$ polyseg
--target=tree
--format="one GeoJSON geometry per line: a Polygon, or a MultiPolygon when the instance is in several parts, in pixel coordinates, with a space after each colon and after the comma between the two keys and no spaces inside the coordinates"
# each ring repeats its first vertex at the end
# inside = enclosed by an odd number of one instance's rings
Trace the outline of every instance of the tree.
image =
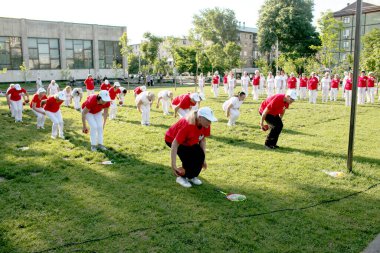
{"type": "Polygon", "coordinates": [[[207,9],[201,10],[200,15],[194,15],[193,17],[194,33],[199,35],[204,41],[210,41],[215,44],[219,44],[224,47],[229,42],[237,42],[237,22],[234,11],[229,9],[221,9],[217,7],[213,9],[207,9]]]}
{"type": "Polygon", "coordinates": [[[316,50],[310,48],[311,44],[316,46],[320,45],[318,35],[315,29],[312,25],[312,21],[313,17],[312,13],[314,4],[313,0],[266,0],[259,12],[259,20],[257,24],[258,28],[258,44],[260,52],[265,53],[269,53],[278,38],[279,50],[284,53],[292,53],[288,56],[295,58],[302,56],[309,56],[315,54],[316,50]]]}
{"type": "Polygon", "coordinates": [[[154,72],[157,73],[161,73],[168,74],[170,70],[170,67],[167,61],[167,59],[165,56],[164,58],[156,60],[154,66],[154,72]]]}
{"type": "Polygon", "coordinates": [[[19,66],[21,71],[23,74],[24,79],[25,83],[26,83],[30,75],[30,69],[26,66],[25,61],[24,63],[23,61],[21,66],[19,66]]]}
{"type": "Polygon", "coordinates": [[[149,65],[149,66],[148,73],[149,71],[149,70],[153,65],[156,59],[157,59],[159,48],[160,43],[163,41],[162,38],[155,36],[152,34],[148,32],[146,34],[145,32],[143,36],[146,40],[141,45],[141,51],[143,54],[143,56],[147,61],[149,65]]]}
{"type": "Polygon", "coordinates": [[[271,71],[271,67],[270,66],[266,60],[265,57],[261,57],[255,60],[255,64],[260,70],[260,72],[266,74],[270,71],[271,71]]]}
{"type": "Polygon", "coordinates": [[[117,61],[113,61],[112,68],[112,69],[114,73],[114,78],[120,78],[122,70],[121,71],[122,66],[121,64],[116,62],[117,61]]]}
{"type": "MultiPolygon", "coordinates": [[[[131,46],[128,45],[128,37],[126,32],[125,31],[119,39],[120,52],[123,57],[126,58],[128,64],[128,59],[132,53],[132,49],[131,46]]],[[[127,67],[124,71],[128,73],[129,73],[128,70],[129,69],[128,66],[127,67]]],[[[125,72],[124,75],[126,74],[125,72]]]]}
{"type": "Polygon", "coordinates": [[[64,68],[66,69],[61,69],[61,74],[62,80],[69,80],[71,76],[72,72],[71,74],[71,71],[69,67],[64,68]]]}
{"type": "Polygon", "coordinates": [[[318,28],[320,29],[320,33],[319,38],[321,42],[321,45],[315,45],[309,46],[313,49],[317,50],[319,54],[320,60],[324,67],[331,69],[333,65],[339,62],[334,56],[335,54],[340,52],[339,45],[338,40],[339,42],[339,35],[343,28],[343,22],[338,20],[333,17],[333,13],[330,11],[322,14],[321,18],[318,21],[318,28]]]}
{"type": "Polygon", "coordinates": [[[190,47],[177,47],[174,54],[175,63],[175,67],[176,67],[178,72],[181,73],[186,72],[195,73],[196,71],[196,53],[194,49],[190,47]]]}
{"type": "Polygon", "coordinates": [[[224,48],[223,47],[223,51],[225,55],[225,59],[224,66],[228,69],[236,68],[237,67],[241,65],[240,58],[241,47],[234,42],[228,42],[224,48]]]}
{"type": "Polygon", "coordinates": [[[313,72],[319,73],[318,72],[320,68],[320,63],[314,58],[316,57],[309,57],[306,59],[305,70],[306,74],[310,75],[313,72]]]}
{"type": "Polygon", "coordinates": [[[206,48],[205,52],[207,56],[210,61],[212,68],[212,72],[216,69],[218,69],[220,73],[224,71],[224,58],[223,49],[221,45],[219,44],[213,44],[206,48]]]}
{"type": "Polygon", "coordinates": [[[367,70],[368,71],[373,71],[378,78],[380,74],[380,29],[376,28],[371,31],[365,35],[362,39],[363,43],[363,48],[362,52],[361,61],[362,68],[367,70]]]}

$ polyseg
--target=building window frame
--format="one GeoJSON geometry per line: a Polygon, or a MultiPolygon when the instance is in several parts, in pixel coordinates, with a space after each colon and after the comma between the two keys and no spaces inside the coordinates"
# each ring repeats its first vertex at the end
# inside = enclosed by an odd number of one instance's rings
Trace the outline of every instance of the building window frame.
{"type": "Polygon", "coordinates": [[[61,58],[60,51],[60,42],[58,38],[41,38],[30,37],[28,40],[29,64],[30,69],[61,69],[60,56],[61,58]]]}
{"type": "Polygon", "coordinates": [[[90,40],[67,39],[65,41],[66,63],[66,66],[70,68],[71,69],[89,69],[93,68],[93,42],[94,41],[90,40]]]}
{"type": "Polygon", "coordinates": [[[99,59],[99,68],[102,69],[112,69],[113,63],[115,60],[117,64],[122,64],[122,57],[120,51],[120,46],[118,41],[108,41],[100,40],[98,41],[99,59]]]}
{"type": "Polygon", "coordinates": [[[0,36],[0,70],[4,69],[11,70],[19,70],[21,65],[22,65],[23,60],[22,43],[21,37],[11,36],[0,36]]]}

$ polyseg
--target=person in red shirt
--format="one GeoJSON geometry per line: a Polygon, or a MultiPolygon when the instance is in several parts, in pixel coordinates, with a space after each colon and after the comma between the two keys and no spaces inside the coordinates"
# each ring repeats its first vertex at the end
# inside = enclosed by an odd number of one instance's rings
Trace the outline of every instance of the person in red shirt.
{"type": "Polygon", "coordinates": [[[368,76],[367,85],[367,102],[372,103],[373,105],[374,101],[375,97],[374,98],[375,90],[375,82],[376,80],[374,76],[373,72],[369,72],[368,76]]]}
{"type": "Polygon", "coordinates": [[[335,74],[334,77],[331,82],[330,100],[331,101],[337,101],[338,92],[339,88],[340,80],[339,75],[335,74]]]}
{"type": "Polygon", "coordinates": [[[225,94],[229,93],[228,92],[228,74],[226,71],[225,74],[223,78],[223,86],[225,94]]]}
{"type": "Polygon", "coordinates": [[[285,113],[285,109],[289,108],[289,105],[297,99],[297,95],[295,90],[290,90],[292,91],[288,91],[287,95],[283,94],[277,94],[268,98],[262,102],[259,111],[261,118],[260,125],[263,131],[267,130],[264,124],[264,119],[268,123],[270,127],[270,131],[266,139],[265,144],[266,149],[275,149],[280,147],[277,145],[278,139],[283,127],[282,119],[285,113]]]}
{"type": "Polygon", "coordinates": [[[82,105],[82,121],[83,127],[82,129],[83,133],[88,133],[88,129],[86,125],[86,119],[90,126],[90,133],[91,151],[97,151],[97,149],[103,150],[103,151],[108,149],[103,145],[103,132],[106,122],[108,115],[108,108],[110,107],[110,103],[111,99],[108,91],[102,90],[97,94],[90,95],[82,105]]]}
{"type": "Polygon", "coordinates": [[[120,83],[119,82],[115,82],[113,86],[108,90],[110,98],[111,98],[110,111],[110,120],[115,119],[116,119],[117,107],[116,99],[121,93],[120,87],[120,83]]]}
{"type": "MultiPolygon", "coordinates": [[[[197,93],[188,93],[190,94],[185,94],[175,97],[172,102],[172,107],[174,111],[174,117],[177,117],[177,114],[179,114],[181,118],[185,116],[191,109],[197,105],[197,103],[201,101],[202,97],[197,93]]],[[[204,101],[204,96],[203,99],[204,101]]]]}
{"type": "Polygon", "coordinates": [[[56,94],[52,96],[51,95],[48,99],[40,101],[43,107],[47,117],[51,120],[53,124],[52,127],[52,133],[51,137],[52,139],[56,139],[57,135],[57,131],[60,139],[65,139],[63,132],[63,128],[64,124],[62,116],[60,109],[61,104],[66,100],[66,96],[64,92],[62,91],[61,91],[56,94]]]}
{"type": "Polygon", "coordinates": [[[313,103],[316,104],[317,97],[318,93],[318,85],[319,81],[318,77],[317,77],[315,72],[312,72],[311,75],[310,79],[308,81],[309,99],[309,103],[313,103]]]}
{"type": "Polygon", "coordinates": [[[88,74],[88,76],[86,80],[84,82],[85,86],[86,84],[87,96],[89,96],[95,93],[94,90],[95,88],[94,81],[91,74],[88,74]]]}
{"type": "Polygon", "coordinates": [[[253,90],[252,89],[253,100],[258,100],[259,96],[259,92],[260,78],[261,78],[259,70],[257,70],[256,69],[255,74],[252,80],[252,84],[253,90]]]}
{"type": "Polygon", "coordinates": [[[16,84],[6,92],[6,95],[7,103],[9,107],[13,113],[15,118],[15,122],[22,122],[23,101],[22,98],[23,96],[25,103],[29,103],[29,96],[27,92],[24,88],[21,88],[20,84],[16,84]]]}
{"type": "Polygon", "coordinates": [[[365,70],[361,71],[361,74],[358,79],[358,99],[357,104],[364,104],[365,102],[365,98],[367,86],[367,79],[368,79],[366,75],[365,74],[365,70]]]}
{"type": "Polygon", "coordinates": [[[171,167],[176,178],[176,182],[182,186],[187,188],[192,186],[191,183],[195,185],[200,185],[203,183],[197,178],[202,169],[207,169],[207,165],[205,156],[206,152],[206,137],[209,137],[211,132],[210,128],[212,122],[216,122],[217,120],[214,115],[212,110],[208,107],[203,107],[196,111],[192,111],[168,129],[165,135],[165,142],[171,149],[171,167]],[[177,167],[177,154],[182,162],[182,167],[177,167]],[[184,169],[184,173],[183,173],[182,169],[184,169]]]}
{"type": "Polygon", "coordinates": [[[41,106],[41,101],[47,99],[46,92],[47,91],[43,88],[39,88],[35,94],[34,95],[30,104],[30,107],[37,118],[37,129],[44,129],[45,117],[46,114],[44,110],[41,106]]]}
{"type": "Polygon", "coordinates": [[[145,91],[146,91],[146,86],[139,86],[135,88],[134,91],[134,96],[136,99],[136,96],[145,91]]]}
{"type": "Polygon", "coordinates": [[[287,81],[287,85],[288,91],[291,90],[297,91],[296,90],[297,80],[295,76],[294,77],[294,73],[291,73],[290,76],[287,81]]]}
{"type": "Polygon", "coordinates": [[[109,90],[111,87],[111,85],[107,79],[105,80],[104,81],[102,84],[101,83],[100,90],[109,90]]]}
{"type": "Polygon", "coordinates": [[[307,88],[308,78],[307,78],[305,73],[302,73],[302,77],[300,79],[300,99],[304,100],[305,98],[306,100],[306,94],[307,88]]]}
{"type": "Polygon", "coordinates": [[[345,79],[345,85],[344,83],[345,91],[344,93],[345,97],[345,106],[351,106],[352,94],[352,84],[353,86],[352,79],[352,75],[351,71],[348,75],[348,78],[345,79]]]}
{"type": "Polygon", "coordinates": [[[212,79],[212,92],[214,93],[214,97],[218,97],[219,91],[220,78],[219,75],[218,71],[216,71],[213,76],[212,79]]]}

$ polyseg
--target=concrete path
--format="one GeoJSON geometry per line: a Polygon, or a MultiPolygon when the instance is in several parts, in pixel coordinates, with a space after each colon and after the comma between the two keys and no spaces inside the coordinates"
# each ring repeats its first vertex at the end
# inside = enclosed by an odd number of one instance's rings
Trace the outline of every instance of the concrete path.
{"type": "Polygon", "coordinates": [[[377,236],[368,246],[363,252],[364,253],[380,253],[380,234],[377,235],[377,236]]]}

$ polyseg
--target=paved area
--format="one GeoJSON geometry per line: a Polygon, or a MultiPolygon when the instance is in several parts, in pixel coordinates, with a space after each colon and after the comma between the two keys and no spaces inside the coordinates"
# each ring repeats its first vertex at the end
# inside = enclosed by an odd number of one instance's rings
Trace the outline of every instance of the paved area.
{"type": "Polygon", "coordinates": [[[380,253],[380,234],[377,235],[377,236],[368,246],[363,252],[364,253],[380,253]]]}

